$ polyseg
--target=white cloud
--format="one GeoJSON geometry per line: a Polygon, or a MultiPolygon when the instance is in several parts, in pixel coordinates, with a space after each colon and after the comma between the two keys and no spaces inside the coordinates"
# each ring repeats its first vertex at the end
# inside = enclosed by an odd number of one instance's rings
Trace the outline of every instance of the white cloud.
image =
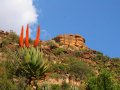
{"type": "Polygon", "coordinates": [[[33,24],[37,22],[37,17],[38,17],[36,8],[35,8],[33,4],[33,0],[0,0],[0,29],[7,31],[13,30],[14,31],[18,34],[20,33],[21,26],[24,25],[26,26],[26,24],[33,24]]]}

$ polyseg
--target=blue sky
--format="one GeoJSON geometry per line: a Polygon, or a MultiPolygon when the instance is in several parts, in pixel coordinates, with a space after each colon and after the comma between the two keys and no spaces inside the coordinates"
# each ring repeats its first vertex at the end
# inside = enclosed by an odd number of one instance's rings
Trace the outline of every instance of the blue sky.
{"type": "Polygon", "coordinates": [[[37,0],[33,3],[35,3],[35,7],[37,7],[38,12],[39,16],[38,18],[38,22],[41,26],[41,28],[46,34],[47,32],[46,37],[42,37],[42,34],[41,37],[43,39],[48,39],[52,37],[56,36],[59,34],[77,34],[75,33],[82,35],[86,40],[86,44],[89,48],[103,52],[104,54],[109,56],[112,57],[120,57],[120,38],[119,40],[120,32],[120,0],[37,0]]]}

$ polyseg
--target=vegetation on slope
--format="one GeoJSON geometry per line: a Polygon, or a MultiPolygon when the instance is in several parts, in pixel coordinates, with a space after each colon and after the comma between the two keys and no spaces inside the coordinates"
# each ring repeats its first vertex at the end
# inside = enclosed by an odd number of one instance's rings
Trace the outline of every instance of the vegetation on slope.
{"type": "MultiPolygon", "coordinates": [[[[96,51],[96,53],[89,49],[87,50],[70,50],[69,48],[59,47],[61,48],[56,48],[55,44],[51,42],[46,45],[50,46],[50,50],[49,50],[42,48],[42,52],[41,53],[41,48],[35,49],[35,52],[32,51],[31,48],[27,49],[24,48],[24,52],[22,52],[18,53],[19,46],[18,43],[19,38],[18,37],[14,32],[6,37],[2,40],[2,45],[0,48],[0,90],[31,90],[31,88],[35,90],[119,90],[120,88],[120,59],[118,58],[111,58],[107,56],[105,56],[101,53],[96,51]],[[39,65],[39,69],[35,67],[38,63],[34,64],[33,60],[28,58],[33,58],[38,53],[43,56],[38,58],[44,62],[47,58],[47,60],[46,64],[39,65]],[[48,67],[48,63],[49,64],[49,68],[43,73],[41,73],[45,70],[42,68],[48,67]],[[90,58],[86,57],[86,52],[88,56],[90,53],[90,58]]],[[[38,59],[34,59],[37,60],[38,60],[38,59]]]]}

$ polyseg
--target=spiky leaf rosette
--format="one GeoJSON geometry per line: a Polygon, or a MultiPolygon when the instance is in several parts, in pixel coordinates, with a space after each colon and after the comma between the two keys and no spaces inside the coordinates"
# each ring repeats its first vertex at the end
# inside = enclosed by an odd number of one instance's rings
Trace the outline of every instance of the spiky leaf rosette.
{"type": "Polygon", "coordinates": [[[44,75],[47,71],[48,69],[48,65],[47,61],[43,56],[43,52],[41,51],[40,50],[38,47],[34,48],[35,47],[28,47],[30,48],[23,47],[25,48],[20,48],[18,51],[19,58],[21,59],[20,64],[22,71],[24,71],[27,76],[32,77],[40,77],[44,75]]]}

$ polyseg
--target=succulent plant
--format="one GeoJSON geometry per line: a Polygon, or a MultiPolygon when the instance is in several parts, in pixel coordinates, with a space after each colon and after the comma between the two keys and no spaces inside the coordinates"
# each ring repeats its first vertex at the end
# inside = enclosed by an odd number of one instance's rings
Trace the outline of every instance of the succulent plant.
{"type": "Polygon", "coordinates": [[[43,52],[41,51],[40,50],[38,47],[34,48],[35,47],[28,47],[30,48],[22,47],[24,48],[20,48],[18,51],[18,55],[21,60],[20,63],[21,67],[22,65],[22,70],[26,71],[26,74],[30,76],[31,77],[41,77],[48,69],[48,64],[46,59],[44,58],[43,57],[43,52]]]}

